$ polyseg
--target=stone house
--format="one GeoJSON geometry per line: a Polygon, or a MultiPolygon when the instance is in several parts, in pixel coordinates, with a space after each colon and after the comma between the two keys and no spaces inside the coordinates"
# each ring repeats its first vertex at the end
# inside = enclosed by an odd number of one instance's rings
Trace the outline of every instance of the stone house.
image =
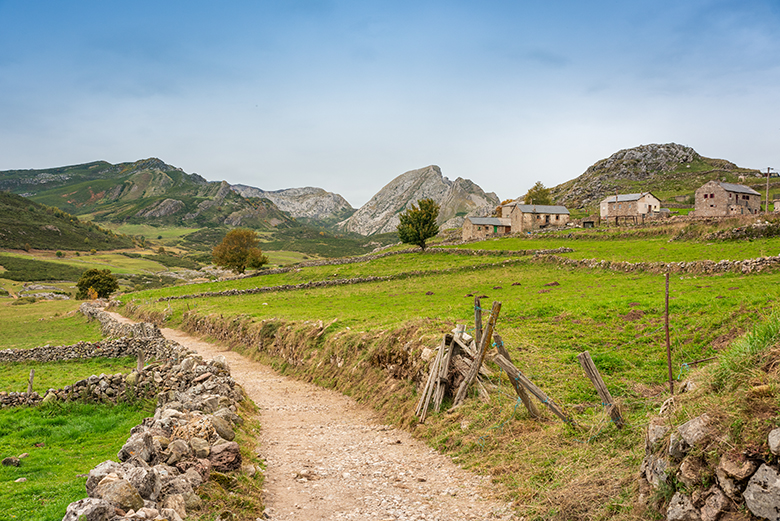
{"type": "Polygon", "coordinates": [[[614,195],[606,198],[600,202],[600,216],[602,219],[611,218],[632,218],[636,221],[641,215],[642,219],[660,211],[660,200],[649,192],[641,192],[643,193],[621,194],[614,195]]]}
{"type": "Polygon", "coordinates": [[[462,240],[482,239],[490,237],[496,237],[506,235],[511,233],[511,223],[510,219],[491,217],[465,217],[462,229],[462,240]]]}
{"type": "Polygon", "coordinates": [[[513,202],[501,206],[501,216],[505,219],[510,219],[511,223],[511,228],[513,233],[523,233],[547,228],[564,227],[569,221],[570,213],[566,207],[557,205],[542,205],[524,204],[513,202]]]}
{"type": "Polygon", "coordinates": [[[760,193],[747,186],[743,185],[716,181],[709,181],[695,191],[695,217],[711,217],[750,214],[756,214],[760,213],[761,197],[760,193]]]}

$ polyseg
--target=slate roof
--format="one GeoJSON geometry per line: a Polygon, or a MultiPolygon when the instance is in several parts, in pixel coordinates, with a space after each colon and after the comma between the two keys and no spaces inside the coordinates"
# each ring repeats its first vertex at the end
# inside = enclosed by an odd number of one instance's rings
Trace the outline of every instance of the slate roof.
{"type": "Polygon", "coordinates": [[[717,183],[725,190],[731,192],[736,193],[740,193],[754,195],[760,195],[760,193],[749,187],[744,185],[722,182],[717,183]]]}
{"type": "MultiPolygon", "coordinates": [[[[623,202],[636,201],[640,199],[646,195],[653,195],[649,192],[641,192],[643,193],[621,194],[617,194],[617,202],[623,202]]],[[[616,198],[615,196],[609,196],[600,202],[614,203],[616,198]]]]}

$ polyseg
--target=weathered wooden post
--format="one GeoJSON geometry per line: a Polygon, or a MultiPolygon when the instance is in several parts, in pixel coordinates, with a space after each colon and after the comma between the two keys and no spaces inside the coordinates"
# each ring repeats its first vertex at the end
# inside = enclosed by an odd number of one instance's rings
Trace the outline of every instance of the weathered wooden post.
{"type": "Polygon", "coordinates": [[[507,372],[511,380],[516,381],[520,384],[545,405],[557,416],[564,422],[575,426],[575,422],[567,416],[563,410],[537,386],[526,377],[508,360],[498,353],[493,359],[494,362],[507,372]]]}
{"type": "Polygon", "coordinates": [[[28,380],[27,394],[31,394],[33,391],[33,387],[34,373],[35,373],[34,369],[31,369],[30,372],[28,380]]]}
{"type": "Polygon", "coordinates": [[[669,283],[670,277],[668,271],[665,276],[665,285],[666,289],[665,296],[665,333],[667,357],[669,386],[670,394],[674,395],[674,389],[672,365],[669,328],[669,283]]]}
{"type": "Polygon", "coordinates": [[[145,355],[143,349],[139,349],[137,353],[137,363],[136,370],[139,374],[143,371],[145,363],[145,355]]]}
{"type": "Polygon", "coordinates": [[[475,296],[474,302],[475,318],[475,333],[474,338],[475,346],[479,347],[482,334],[482,317],[481,300],[479,296],[475,296]]]}
{"type": "Polygon", "coordinates": [[[484,360],[487,348],[491,341],[493,332],[501,307],[501,302],[494,301],[490,317],[487,326],[480,339],[478,354],[464,380],[461,384],[458,390],[453,403],[453,407],[456,407],[462,403],[466,396],[468,388],[475,379],[484,360]]]}
{"type": "MultiPolygon", "coordinates": [[[[539,412],[535,404],[532,400],[523,386],[507,372],[508,375],[517,395],[523,403],[532,418],[539,418],[540,416],[539,412]]],[[[496,333],[494,336],[498,354],[504,357],[507,361],[511,362],[511,358],[503,343],[502,337],[496,333]]]]}
{"type": "Polygon", "coordinates": [[[612,420],[615,424],[617,428],[622,428],[624,424],[622,417],[609,391],[599,373],[588,351],[579,354],[577,358],[586,374],[594,385],[601,400],[612,420]]]}

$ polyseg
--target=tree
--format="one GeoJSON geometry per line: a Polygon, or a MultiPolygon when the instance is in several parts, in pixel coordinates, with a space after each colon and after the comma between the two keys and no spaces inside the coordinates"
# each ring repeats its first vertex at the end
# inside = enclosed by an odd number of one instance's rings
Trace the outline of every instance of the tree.
{"type": "Polygon", "coordinates": [[[234,229],[228,233],[220,244],[213,248],[212,253],[212,260],[217,265],[231,270],[237,273],[243,273],[247,267],[254,269],[259,268],[264,264],[268,263],[268,259],[258,247],[258,240],[255,232],[247,229],[234,229]]]}
{"type": "Polygon", "coordinates": [[[113,292],[119,289],[119,285],[115,276],[107,269],[102,270],[94,269],[89,269],[82,274],[76,285],[78,289],[76,299],[85,299],[97,297],[100,298],[106,298],[113,292]]]}
{"type": "Polygon", "coordinates": [[[424,252],[426,245],[426,240],[438,234],[439,228],[436,222],[438,217],[440,207],[436,202],[431,199],[422,199],[418,201],[419,207],[414,205],[400,214],[400,223],[397,228],[398,234],[401,242],[420,246],[424,252]]]}
{"type": "Polygon", "coordinates": [[[548,205],[552,204],[551,190],[543,185],[541,181],[537,181],[524,197],[524,204],[548,205]]]}

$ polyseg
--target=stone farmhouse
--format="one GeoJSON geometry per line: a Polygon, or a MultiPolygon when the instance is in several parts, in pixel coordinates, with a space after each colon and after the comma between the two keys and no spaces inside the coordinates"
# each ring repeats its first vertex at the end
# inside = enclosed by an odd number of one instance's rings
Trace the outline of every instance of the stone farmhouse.
{"type": "Polygon", "coordinates": [[[600,202],[600,217],[603,219],[615,217],[616,218],[632,218],[635,220],[640,217],[644,218],[660,212],[660,200],[649,192],[641,192],[643,193],[621,194],[607,197],[600,202]]]}
{"type": "Polygon", "coordinates": [[[516,202],[512,202],[501,206],[501,217],[505,219],[510,219],[511,223],[511,228],[513,233],[523,233],[547,228],[564,227],[569,221],[570,213],[566,207],[557,205],[544,205],[524,204],[516,202]]]}
{"type": "Polygon", "coordinates": [[[484,217],[466,217],[462,227],[462,240],[483,239],[488,237],[505,235],[511,233],[511,222],[509,218],[484,217]]]}
{"type": "Polygon", "coordinates": [[[743,185],[716,181],[709,181],[695,191],[695,208],[694,215],[698,217],[712,217],[749,214],[756,214],[760,213],[761,197],[760,193],[747,186],[743,185]]]}

